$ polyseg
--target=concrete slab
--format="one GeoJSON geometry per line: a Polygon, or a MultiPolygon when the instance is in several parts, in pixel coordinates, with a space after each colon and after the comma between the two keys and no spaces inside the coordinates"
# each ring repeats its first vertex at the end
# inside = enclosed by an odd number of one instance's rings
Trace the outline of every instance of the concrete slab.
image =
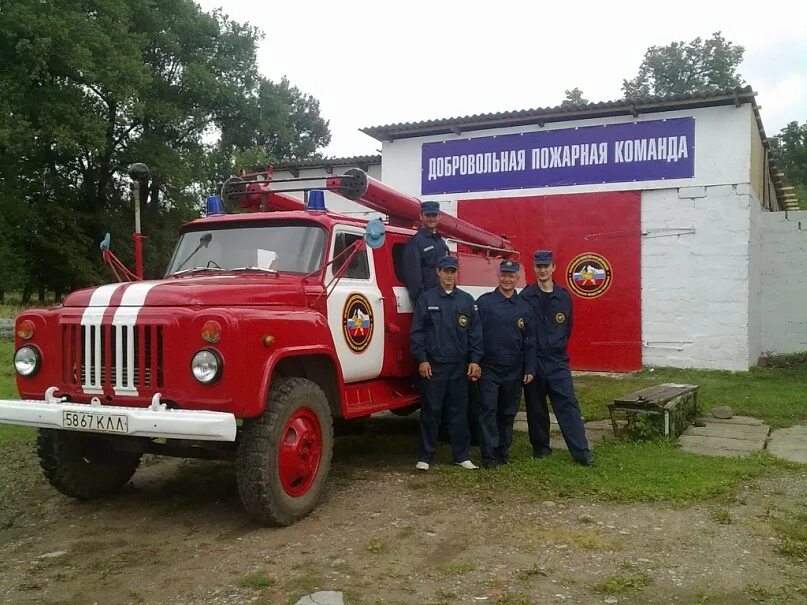
{"type": "Polygon", "coordinates": [[[698,419],[698,421],[707,423],[720,423],[736,425],[740,424],[751,425],[765,425],[763,420],[751,417],[739,416],[734,416],[730,419],[720,419],[709,416],[706,416],[698,419]]]}
{"type": "Polygon", "coordinates": [[[699,446],[701,444],[724,449],[730,452],[737,451],[757,451],[763,449],[765,441],[764,439],[741,439],[725,437],[694,435],[690,435],[685,433],[679,437],[679,445],[686,450],[688,445],[699,446]]]}
{"type": "Polygon", "coordinates": [[[715,423],[702,427],[691,426],[685,432],[686,435],[724,437],[738,439],[749,439],[753,440],[760,439],[764,442],[764,439],[768,436],[769,428],[765,425],[732,425],[715,423]]]}
{"type": "Polygon", "coordinates": [[[807,464],[807,425],[798,425],[796,426],[775,430],[771,434],[768,443],[768,450],[773,455],[790,461],[807,464]]]}
{"type": "Polygon", "coordinates": [[[721,419],[706,417],[697,419],[705,426],[691,426],[678,438],[678,444],[684,451],[700,454],[731,457],[736,456],[747,456],[764,448],[769,430],[768,425],[758,419],[749,417],[736,416],[730,419],[721,419]]]}
{"type": "Polygon", "coordinates": [[[683,450],[689,453],[725,457],[747,457],[754,453],[758,449],[727,449],[716,444],[712,444],[709,440],[701,438],[689,437],[682,435],[679,439],[679,444],[683,450]]]}
{"type": "Polygon", "coordinates": [[[320,591],[303,597],[298,600],[295,605],[344,605],[343,593],[338,591],[320,591]]]}

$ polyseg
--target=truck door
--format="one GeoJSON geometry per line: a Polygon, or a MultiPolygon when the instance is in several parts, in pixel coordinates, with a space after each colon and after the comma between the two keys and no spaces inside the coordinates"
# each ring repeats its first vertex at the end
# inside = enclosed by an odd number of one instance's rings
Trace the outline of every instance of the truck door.
{"type": "MultiPolygon", "coordinates": [[[[349,383],[376,378],[380,375],[384,359],[384,319],[383,298],[377,283],[372,249],[366,248],[355,255],[341,278],[334,286],[327,303],[328,321],[345,382],[349,383]]],[[[329,260],[335,257],[357,240],[363,238],[364,230],[358,227],[344,225],[335,227],[330,249],[329,260]]],[[[339,271],[350,253],[329,266],[326,284],[339,271]]]]}

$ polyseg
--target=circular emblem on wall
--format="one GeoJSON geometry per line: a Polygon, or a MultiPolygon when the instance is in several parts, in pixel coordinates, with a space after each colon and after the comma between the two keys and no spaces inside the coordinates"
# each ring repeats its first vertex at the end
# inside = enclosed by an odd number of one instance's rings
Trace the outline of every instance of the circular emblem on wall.
{"type": "Polygon", "coordinates": [[[595,298],[605,293],[611,285],[612,277],[612,272],[610,264],[603,256],[592,253],[584,253],[574,258],[567,267],[567,282],[571,290],[580,297],[587,298],[595,298]]]}
{"type": "Polygon", "coordinates": [[[347,344],[353,351],[359,353],[365,350],[370,344],[374,326],[372,308],[366,297],[357,293],[353,293],[347,298],[343,311],[343,333],[347,344]]]}
{"type": "Polygon", "coordinates": [[[555,317],[556,323],[560,324],[565,322],[566,320],[566,315],[563,313],[558,312],[555,317]]]}

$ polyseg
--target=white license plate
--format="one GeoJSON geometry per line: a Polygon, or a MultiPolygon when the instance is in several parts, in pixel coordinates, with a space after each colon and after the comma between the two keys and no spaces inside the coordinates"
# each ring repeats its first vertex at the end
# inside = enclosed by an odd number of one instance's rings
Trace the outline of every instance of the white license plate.
{"type": "Polygon", "coordinates": [[[64,429],[81,430],[114,433],[128,433],[128,418],[124,415],[113,414],[102,412],[85,412],[63,411],[63,425],[64,429]]]}

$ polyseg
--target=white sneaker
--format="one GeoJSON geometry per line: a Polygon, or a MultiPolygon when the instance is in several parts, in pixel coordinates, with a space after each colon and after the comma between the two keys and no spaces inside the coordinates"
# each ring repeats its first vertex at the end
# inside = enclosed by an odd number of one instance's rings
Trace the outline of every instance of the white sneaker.
{"type": "Polygon", "coordinates": [[[424,462],[422,461],[418,461],[415,466],[415,469],[423,471],[427,471],[430,467],[429,463],[424,462]]]}
{"type": "Polygon", "coordinates": [[[457,463],[456,464],[465,469],[470,470],[478,469],[479,467],[476,465],[470,460],[465,460],[465,461],[457,463]]]}

